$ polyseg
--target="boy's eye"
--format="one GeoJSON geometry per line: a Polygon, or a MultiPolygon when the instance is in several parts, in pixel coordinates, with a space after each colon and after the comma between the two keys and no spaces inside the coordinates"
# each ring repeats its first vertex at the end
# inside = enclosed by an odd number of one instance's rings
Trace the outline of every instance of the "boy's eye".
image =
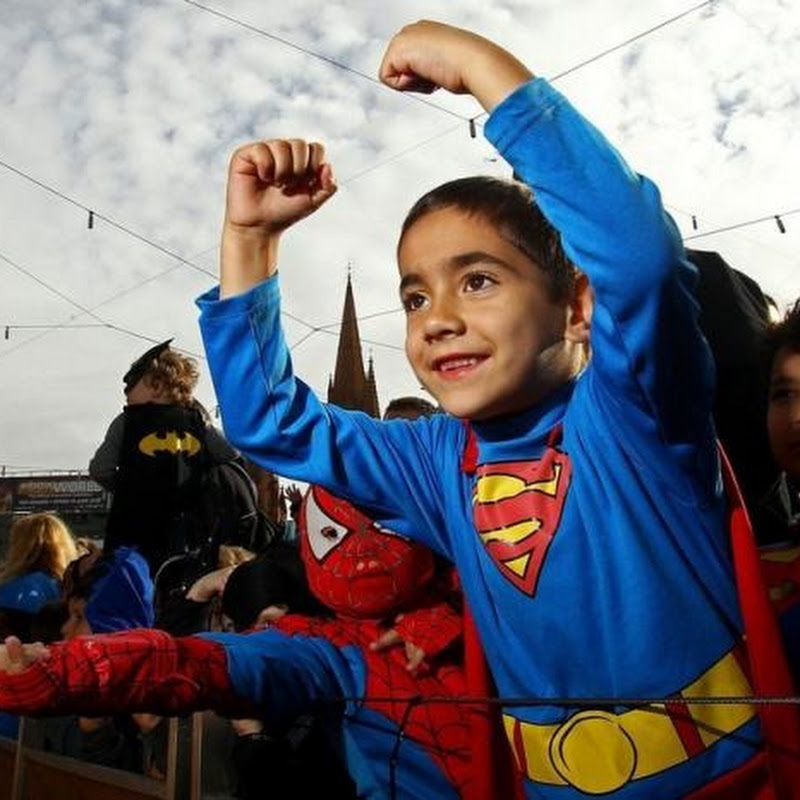
{"type": "Polygon", "coordinates": [[[489,275],[479,272],[467,274],[465,281],[465,289],[468,291],[479,291],[486,288],[496,282],[489,275]]]}
{"type": "Polygon", "coordinates": [[[402,297],[402,305],[407,313],[420,309],[425,304],[425,296],[419,293],[412,293],[402,297]]]}
{"type": "Polygon", "coordinates": [[[793,399],[797,396],[797,392],[787,387],[779,387],[772,390],[769,395],[769,401],[775,403],[788,401],[793,399]]]}

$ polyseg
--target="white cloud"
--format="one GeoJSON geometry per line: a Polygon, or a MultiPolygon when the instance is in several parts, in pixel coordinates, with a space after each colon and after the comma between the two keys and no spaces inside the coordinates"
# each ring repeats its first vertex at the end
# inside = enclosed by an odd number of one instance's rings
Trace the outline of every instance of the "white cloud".
{"type": "MultiPolygon", "coordinates": [[[[51,3],[42,0],[6,0],[0,34],[0,160],[153,241],[214,271],[228,157],[235,145],[256,137],[299,135],[324,140],[343,186],[336,199],[286,239],[281,271],[287,310],[314,325],[335,322],[340,315],[347,265],[351,261],[358,313],[368,315],[396,305],[395,240],[403,214],[420,192],[448,178],[475,172],[507,173],[484,141],[469,139],[466,123],[438,109],[390,92],[370,81],[181,1],[51,3]]],[[[731,0],[690,16],[564,78],[559,87],[616,142],[637,168],[655,177],[685,234],[694,213],[704,230],[799,207],[800,82],[794,65],[800,32],[797,4],[731,0]]],[[[213,8],[372,77],[387,40],[401,25],[421,17],[437,18],[480,31],[506,45],[543,75],[554,75],[694,5],[689,2],[624,0],[371,2],[219,0],[213,8]]],[[[156,339],[174,335],[179,346],[201,352],[193,298],[212,281],[166,255],[99,219],[89,232],[84,210],[0,167],[1,253],[88,308],[138,285],[96,311],[103,320],[156,339]]],[[[120,375],[148,343],[108,328],[42,332],[16,328],[9,341],[0,340],[0,373],[6,378],[0,400],[0,463],[70,468],[84,465],[121,402],[120,375]]],[[[756,276],[782,303],[800,294],[799,216],[786,218],[787,234],[780,235],[772,222],[695,242],[719,250],[736,266],[756,276]]],[[[61,323],[79,312],[1,260],[0,330],[5,325],[61,323]]],[[[336,337],[319,332],[293,351],[298,370],[318,391],[324,391],[335,359],[336,337]]],[[[400,351],[373,346],[381,400],[419,390],[400,351]]],[[[389,315],[362,322],[362,338],[402,346],[402,315],[389,315]]],[[[433,95],[430,102],[467,116],[477,111],[472,99],[433,95]]],[[[296,342],[308,329],[287,321],[288,339],[296,342]]],[[[200,399],[213,403],[208,377],[203,376],[200,399]]]]}

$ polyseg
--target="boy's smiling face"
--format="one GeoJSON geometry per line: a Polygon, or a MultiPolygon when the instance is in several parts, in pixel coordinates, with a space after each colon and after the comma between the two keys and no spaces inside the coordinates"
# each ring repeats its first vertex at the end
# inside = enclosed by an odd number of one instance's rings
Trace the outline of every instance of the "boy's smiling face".
{"type": "Polygon", "coordinates": [[[780,467],[784,470],[796,481],[800,481],[800,352],[784,347],[776,353],[773,363],[770,381],[767,423],[770,443],[774,458],[780,467]]]}
{"type": "Polygon", "coordinates": [[[567,302],[552,300],[546,274],[480,215],[470,215],[452,206],[427,213],[415,222],[400,242],[398,256],[401,279],[400,292],[407,318],[406,353],[418,378],[445,410],[458,417],[481,420],[529,409],[576,373],[576,345],[586,337],[582,333],[577,339],[568,322],[571,308],[567,302]]]}

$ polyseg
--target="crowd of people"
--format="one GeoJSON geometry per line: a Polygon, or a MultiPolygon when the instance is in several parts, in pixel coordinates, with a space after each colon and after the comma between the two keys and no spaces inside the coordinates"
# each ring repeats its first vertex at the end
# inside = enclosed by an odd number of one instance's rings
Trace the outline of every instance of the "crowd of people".
{"type": "Polygon", "coordinates": [[[404,398],[381,420],[321,403],[295,375],[281,329],[277,266],[283,233],[335,196],[336,182],[322,145],[296,138],[259,141],[236,149],[230,161],[219,287],[199,298],[201,328],[229,446],[192,399],[197,370],[165,342],[136,361],[124,378],[127,403],[92,462],[92,473],[115,493],[105,550],[78,558],[36,518],[17,521],[0,581],[0,598],[10,611],[29,613],[61,592],[63,643],[14,628],[0,651],[0,710],[68,715],[83,738],[78,751],[93,750],[92,735],[128,754],[169,715],[209,708],[230,719],[240,797],[493,798],[663,798],[789,800],[800,797],[800,713],[793,699],[800,674],[800,300],[775,324],[757,285],[714,254],[685,250],[652,182],[635,172],[566,99],[509,53],[476,34],[430,21],[404,27],[387,46],[380,80],[398,90],[471,93],[490,115],[484,132],[520,180],[461,178],[425,193],[405,218],[397,249],[409,362],[438,406],[404,398]],[[303,500],[290,488],[294,525],[270,526],[246,508],[221,516],[219,464],[236,463],[239,453],[286,479],[310,484],[303,500]],[[220,548],[240,546],[238,564],[220,564],[220,548]]]}

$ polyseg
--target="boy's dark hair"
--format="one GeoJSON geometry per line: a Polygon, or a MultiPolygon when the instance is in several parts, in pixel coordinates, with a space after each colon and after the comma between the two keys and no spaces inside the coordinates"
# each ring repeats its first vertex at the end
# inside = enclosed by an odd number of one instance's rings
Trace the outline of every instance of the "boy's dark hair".
{"type": "Polygon", "coordinates": [[[384,419],[388,419],[399,416],[430,416],[438,411],[435,405],[426,399],[414,396],[405,396],[392,399],[388,404],[384,413],[384,419]]]}
{"type": "Polygon", "coordinates": [[[422,196],[408,212],[401,229],[400,242],[415,223],[429,213],[448,208],[455,208],[469,215],[480,216],[496,228],[500,235],[529,258],[547,275],[552,299],[562,300],[570,296],[574,288],[576,268],[563,252],[560,235],[543,216],[529,188],[521,183],[488,176],[474,176],[454,180],[441,185],[422,196]]]}
{"type": "Polygon", "coordinates": [[[768,377],[777,352],[785,347],[794,352],[800,352],[800,297],[787,312],[781,321],[772,325],[767,328],[764,339],[764,347],[765,365],[768,377]]]}

